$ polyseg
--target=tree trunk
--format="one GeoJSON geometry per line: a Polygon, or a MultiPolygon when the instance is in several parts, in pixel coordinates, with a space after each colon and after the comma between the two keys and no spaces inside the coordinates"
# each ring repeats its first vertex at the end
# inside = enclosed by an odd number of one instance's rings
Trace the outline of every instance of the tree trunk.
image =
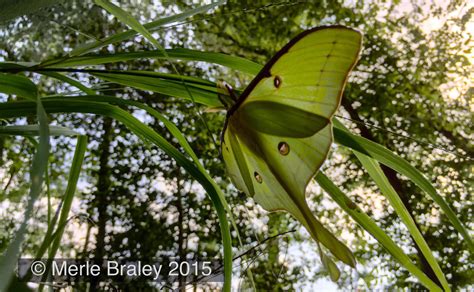
{"type": "MultiPolygon", "coordinates": [[[[110,155],[110,147],[112,136],[113,120],[108,117],[104,117],[103,124],[103,129],[104,133],[102,139],[99,149],[100,154],[99,159],[99,169],[98,174],[97,189],[93,203],[93,206],[97,206],[98,218],[97,226],[98,228],[98,232],[96,238],[96,245],[94,257],[100,264],[104,256],[105,250],[106,225],[108,220],[107,209],[109,199],[109,195],[108,193],[111,185],[110,178],[110,173],[111,171],[108,162],[110,155]]],[[[98,290],[100,289],[100,283],[101,277],[91,281],[91,288],[98,290]]]]}

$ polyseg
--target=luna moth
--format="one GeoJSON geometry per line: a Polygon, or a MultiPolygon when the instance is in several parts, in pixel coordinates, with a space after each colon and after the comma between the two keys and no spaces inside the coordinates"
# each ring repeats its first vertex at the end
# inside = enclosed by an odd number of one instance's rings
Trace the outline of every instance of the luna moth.
{"type": "MultiPolygon", "coordinates": [[[[223,102],[228,108],[225,124],[221,137],[221,150],[230,178],[236,187],[250,196],[267,211],[287,211],[303,224],[315,241],[329,250],[336,258],[355,268],[355,260],[352,252],[316,219],[309,208],[305,199],[305,191],[308,184],[325,160],[333,140],[331,120],[340,104],[344,87],[350,72],[359,57],[362,36],[358,31],[342,26],[325,26],[304,31],[289,42],[271,59],[238,97],[229,85],[227,91],[231,97],[223,102]]],[[[320,250],[322,261],[329,270],[338,269],[333,262],[327,263],[330,258],[322,254],[320,250]]],[[[338,271],[330,274],[333,279],[338,277],[338,271]]]]}

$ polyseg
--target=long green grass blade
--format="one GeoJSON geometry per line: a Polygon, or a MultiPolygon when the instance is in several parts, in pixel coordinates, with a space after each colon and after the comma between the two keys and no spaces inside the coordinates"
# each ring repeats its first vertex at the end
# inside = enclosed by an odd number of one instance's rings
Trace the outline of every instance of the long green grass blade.
{"type": "Polygon", "coordinates": [[[373,158],[403,175],[407,177],[430,196],[440,207],[456,229],[463,237],[472,255],[474,251],[474,244],[468,231],[445,200],[440,196],[430,182],[415,168],[405,160],[384,147],[374,142],[359,136],[352,134],[345,129],[341,122],[336,119],[333,119],[334,125],[334,135],[335,141],[339,144],[350,148],[373,158]]]}
{"type": "MultiPolygon", "coordinates": [[[[86,96],[64,96],[63,98],[70,100],[74,100],[85,101],[110,103],[111,104],[123,106],[131,106],[139,108],[145,110],[147,113],[161,121],[170,132],[177,140],[183,149],[192,159],[197,165],[202,165],[199,160],[197,156],[184,136],[176,126],[175,124],[171,122],[162,114],[158,111],[152,108],[141,102],[130,100],[121,99],[114,96],[100,95],[90,95],[86,96]]],[[[57,97],[53,98],[49,98],[45,99],[47,102],[49,99],[53,100],[57,100],[57,97]]]]}
{"type": "Polygon", "coordinates": [[[123,23],[129,26],[134,30],[144,36],[149,42],[153,44],[155,48],[162,48],[158,42],[145,27],[141,24],[130,14],[124,10],[107,0],[94,0],[94,2],[116,17],[123,23]]]}
{"type": "MultiPolygon", "coordinates": [[[[116,17],[121,21],[133,29],[141,34],[157,49],[163,52],[164,56],[168,57],[166,52],[162,46],[159,43],[143,25],[130,14],[119,7],[113,4],[107,0],[95,0],[96,3],[101,6],[116,17]]],[[[206,121],[198,109],[195,110],[197,114],[203,123],[207,130],[215,145],[216,143],[214,137],[209,128],[206,121]]],[[[184,78],[181,81],[193,103],[195,105],[195,100],[191,90],[185,83],[184,78]]],[[[224,283],[224,290],[230,290],[230,277],[229,280],[224,283]]],[[[171,63],[173,70],[176,74],[181,75],[174,64],[171,63]]]]}
{"type": "MultiPolygon", "coordinates": [[[[87,136],[80,135],[78,138],[75,151],[69,175],[68,182],[64,196],[62,204],[61,212],[58,223],[58,226],[53,236],[51,237],[52,243],[49,251],[48,258],[49,263],[45,266],[50,267],[50,263],[55,257],[57,251],[59,247],[64,230],[67,224],[69,213],[71,208],[81,169],[87,147],[87,136]]],[[[43,274],[48,276],[48,270],[43,274]]]]}
{"type": "MultiPolygon", "coordinates": [[[[65,96],[64,98],[71,99],[89,101],[94,101],[105,102],[122,106],[133,106],[145,110],[149,114],[162,122],[168,130],[178,142],[183,149],[192,159],[201,172],[205,174],[209,181],[211,181],[215,187],[218,194],[221,199],[222,204],[228,213],[231,223],[236,230],[237,226],[231,212],[230,208],[227,203],[224,195],[220,189],[209,175],[193,150],[187,140],[174,123],[170,122],[167,118],[158,111],[150,107],[143,103],[137,101],[121,99],[114,96],[98,95],[93,95],[91,96],[73,96],[69,97],[65,96]]],[[[237,235],[239,237],[238,232],[237,235]]]]}
{"type": "Polygon", "coordinates": [[[124,75],[128,77],[147,77],[157,79],[161,79],[171,81],[185,81],[187,85],[196,87],[208,90],[213,92],[217,92],[216,83],[202,78],[190,76],[184,76],[176,74],[168,73],[164,73],[151,71],[135,70],[128,70],[124,71],[120,70],[110,70],[102,71],[90,71],[91,74],[96,75],[103,75],[107,76],[112,75],[124,75]]]}
{"type": "Polygon", "coordinates": [[[29,100],[35,101],[37,96],[37,88],[35,84],[28,78],[24,76],[2,73],[0,73],[0,92],[7,94],[13,94],[25,98],[29,100]]]}
{"type": "MultiPolygon", "coordinates": [[[[172,158],[203,186],[210,198],[217,212],[219,220],[224,252],[224,265],[225,287],[229,287],[232,273],[232,244],[229,226],[225,208],[222,203],[222,192],[208,174],[186,157],[177,149],[173,146],[164,138],[151,128],[143,124],[126,111],[118,107],[109,104],[71,99],[58,98],[56,99],[48,99],[43,101],[46,111],[50,113],[89,113],[108,116],[117,120],[122,123],[137,136],[146,141],[150,141],[159,147],[172,158]]],[[[9,102],[0,104],[0,118],[12,118],[24,116],[34,113],[34,103],[28,102],[9,102]]]]}
{"type": "MultiPolygon", "coordinates": [[[[114,15],[124,23],[128,25],[133,29],[141,34],[149,41],[153,44],[155,48],[163,52],[164,57],[168,57],[166,52],[148,30],[144,27],[132,16],[127,12],[123,10],[119,7],[111,3],[107,0],[95,0],[97,4],[101,6],[114,15]]],[[[232,273],[232,257],[231,242],[228,242],[229,246],[227,247],[224,241],[224,275],[225,279],[223,289],[225,291],[231,291],[232,273]]],[[[193,94],[193,88],[189,88],[181,76],[181,83],[185,88],[188,96],[194,104],[196,101],[193,94]]],[[[217,186],[204,169],[197,169],[204,174],[206,181],[212,183],[210,187],[214,190],[218,189],[217,186]]],[[[215,194],[219,201],[219,205],[222,209],[223,215],[225,217],[226,208],[222,205],[225,200],[219,190],[215,194]]],[[[208,129],[207,123],[198,112],[198,114],[208,129]]],[[[172,64],[175,73],[180,74],[179,73],[175,66],[172,64]]],[[[228,229],[227,221],[226,223],[226,229],[228,229]]],[[[235,232],[239,232],[237,228],[235,232]]],[[[216,106],[220,106],[220,102],[219,104],[216,106]]]]}
{"type": "MultiPolygon", "coordinates": [[[[232,225],[235,230],[238,230],[237,225],[232,214],[232,212],[227,202],[223,193],[219,187],[210,176],[189,144],[187,140],[174,123],[170,122],[166,117],[156,110],[140,102],[118,98],[114,96],[96,95],[92,96],[88,96],[66,97],[64,98],[91,101],[97,101],[106,102],[119,105],[133,106],[144,110],[149,114],[162,122],[168,130],[178,142],[186,153],[190,156],[200,171],[205,175],[209,182],[211,182],[219,197],[222,205],[227,212],[232,225]]],[[[242,246],[243,244],[238,231],[236,234],[240,244],[242,246]]],[[[253,277],[250,271],[248,273],[252,283],[253,283],[253,277]]]]}
{"type": "MultiPolygon", "coordinates": [[[[82,136],[78,134],[78,138],[76,148],[71,167],[71,170],[68,181],[68,185],[64,196],[54,216],[50,221],[42,243],[38,249],[35,256],[36,259],[41,259],[46,251],[52,244],[59,232],[62,234],[64,228],[68,220],[64,221],[65,212],[66,208],[70,210],[70,204],[68,201],[72,198],[84,158],[85,152],[87,145],[87,136],[82,136]],[[60,215],[63,220],[58,224],[58,228],[56,228],[56,223],[58,222],[60,215]]],[[[49,259],[53,259],[55,255],[48,255],[49,259]]],[[[28,274],[27,279],[32,275],[28,274]]],[[[50,267],[48,263],[47,267],[50,267]]],[[[46,271],[44,274],[47,275],[46,271]]]]}
{"type": "Polygon", "coordinates": [[[256,75],[261,70],[261,65],[258,64],[244,58],[220,53],[200,51],[181,48],[176,48],[174,49],[166,49],[165,54],[160,50],[118,53],[112,54],[96,54],[79,56],[48,61],[41,64],[37,67],[46,68],[73,67],[82,66],[90,66],[110,63],[123,62],[138,59],[163,59],[170,60],[193,61],[199,61],[217,64],[236,70],[247,73],[256,75]]]}
{"type": "Polygon", "coordinates": [[[49,253],[49,258],[54,258],[57,250],[60,244],[66,221],[67,221],[72,204],[79,177],[87,146],[88,139],[87,136],[81,135],[78,137],[75,152],[70,170],[67,187],[64,196],[61,212],[58,223],[58,228],[55,233],[56,233],[54,241],[49,253]]]}
{"type": "MultiPolygon", "coordinates": [[[[43,240],[39,248],[37,249],[35,257],[37,259],[41,259],[47,250],[51,245],[53,241],[53,234],[56,227],[56,224],[59,219],[60,213],[62,207],[63,201],[61,201],[59,206],[58,206],[54,215],[50,218],[46,232],[43,238],[43,240]]],[[[28,279],[32,276],[30,274],[24,279],[28,279]]]]}
{"type": "Polygon", "coordinates": [[[15,235],[14,239],[0,258],[0,291],[5,291],[11,280],[20,251],[21,245],[24,239],[28,222],[32,215],[34,204],[40,195],[42,189],[44,177],[49,155],[49,132],[47,116],[40,98],[38,94],[35,102],[29,102],[31,109],[29,114],[36,114],[38,119],[39,129],[39,141],[36,152],[34,156],[30,173],[31,181],[31,185],[28,197],[28,201],[23,221],[15,235]]]}
{"type": "Polygon", "coordinates": [[[41,74],[47,76],[51,77],[69,84],[77,88],[87,94],[91,95],[95,94],[95,91],[91,89],[84,85],[80,82],[67,76],[57,72],[50,72],[40,71],[41,74]]]}
{"type": "MultiPolygon", "coordinates": [[[[155,31],[168,24],[177,22],[182,21],[193,16],[208,11],[226,2],[222,0],[221,1],[217,1],[210,4],[201,6],[194,9],[189,10],[182,13],[163,18],[146,24],[144,26],[146,29],[152,32],[155,31]]],[[[86,44],[75,49],[68,55],[72,56],[76,56],[88,53],[95,50],[113,43],[120,42],[128,39],[136,35],[138,33],[134,30],[129,30],[124,32],[115,34],[98,41],[92,43],[86,44]]]]}
{"type": "MultiPolygon", "coordinates": [[[[7,135],[28,136],[40,136],[40,125],[24,125],[22,126],[0,126],[0,135],[7,135]]],[[[79,135],[79,133],[66,127],[56,126],[49,126],[49,135],[54,136],[69,135],[67,136],[75,135],[79,135]]]]}
{"type": "Polygon", "coordinates": [[[159,75],[153,75],[152,72],[144,73],[140,76],[131,73],[127,75],[124,71],[125,74],[103,73],[94,73],[93,75],[105,80],[123,85],[159,93],[166,95],[182,98],[206,105],[217,107],[221,105],[217,95],[217,87],[208,85],[201,84],[194,82],[187,82],[183,85],[183,81],[161,79],[159,75]]]}
{"type": "Polygon", "coordinates": [[[442,291],[442,289],[421,271],[395,242],[361,209],[348,197],[323,173],[319,172],[315,177],[315,179],[318,183],[344,211],[352,217],[359,225],[373,236],[397,261],[411,273],[418,278],[423,285],[431,291],[442,291]]]}
{"type": "Polygon", "coordinates": [[[395,211],[404,223],[416,243],[427,260],[428,263],[434,272],[441,284],[444,290],[450,291],[449,285],[441,269],[431,251],[423,236],[397,193],[389,182],[377,161],[357,151],[353,151],[356,156],[369,174],[389,201],[395,211]]]}
{"type": "MultiPolygon", "coordinates": [[[[86,96],[65,97],[63,98],[90,101],[106,102],[117,105],[124,106],[133,106],[145,110],[149,114],[162,122],[168,130],[178,142],[183,149],[192,159],[201,172],[205,174],[209,181],[213,183],[218,194],[221,199],[222,204],[228,213],[231,222],[234,228],[237,230],[237,226],[231,212],[230,208],[227,203],[224,195],[219,187],[215,183],[213,179],[209,175],[186,139],[174,123],[170,122],[167,118],[158,111],[142,103],[137,101],[121,99],[114,96],[96,95],[86,96]]],[[[240,236],[238,232],[237,235],[240,242],[240,236]]]]}
{"type": "Polygon", "coordinates": [[[31,62],[19,62],[8,61],[4,62],[0,62],[0,69],[3,70],[10,70],[19,69],[19,70],[33,66],[38,64],[39,63],[31,62]]]}

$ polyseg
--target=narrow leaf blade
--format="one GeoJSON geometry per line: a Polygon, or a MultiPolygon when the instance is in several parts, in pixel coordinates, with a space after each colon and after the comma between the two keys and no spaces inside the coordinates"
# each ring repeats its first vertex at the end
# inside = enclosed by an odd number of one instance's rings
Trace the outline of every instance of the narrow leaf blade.
{"type": "Polygon", "coordinates": [[[359,136],[349,133],[337,119],[333,119],[335,127],[334,128],[334,137],[336,142],[341,145],[345,146],[375,159],[381,163],[408,177],[413,182],[424,191],[438,204],[455,228],[463,237],[471,253],[474,253],[474,244],[469,233],[464,225],[459,219],[456,214],[443,198],[438,193],[431,183],[416,169],[405,160],[384,147],[374,142],[359,136]]]}

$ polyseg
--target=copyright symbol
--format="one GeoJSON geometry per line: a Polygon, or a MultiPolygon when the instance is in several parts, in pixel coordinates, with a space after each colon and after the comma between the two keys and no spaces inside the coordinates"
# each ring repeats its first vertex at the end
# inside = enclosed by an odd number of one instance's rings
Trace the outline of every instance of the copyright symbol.
{"type": "Polygon", "coordinates": [[[46,264],[41,261],[35,261],[31,264],[30,269],[33,275],[38,276],[42,276],[46,269],[46,264]]]}

